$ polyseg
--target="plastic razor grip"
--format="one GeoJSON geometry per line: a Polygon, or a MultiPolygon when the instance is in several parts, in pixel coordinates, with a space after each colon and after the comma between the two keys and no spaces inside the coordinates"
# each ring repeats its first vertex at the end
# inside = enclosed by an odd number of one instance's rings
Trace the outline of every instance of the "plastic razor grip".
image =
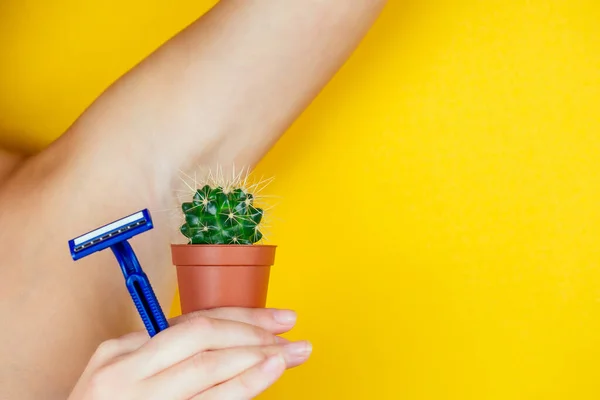
{"type": "Polygon", "coordinates": [[[145,275],[134,274],[128,277],[126,284],[129,292],[148,333],[152,337],[161,331],[169,327],[168,322],[162,310],[155,294],[149,281],[145,275]]]}

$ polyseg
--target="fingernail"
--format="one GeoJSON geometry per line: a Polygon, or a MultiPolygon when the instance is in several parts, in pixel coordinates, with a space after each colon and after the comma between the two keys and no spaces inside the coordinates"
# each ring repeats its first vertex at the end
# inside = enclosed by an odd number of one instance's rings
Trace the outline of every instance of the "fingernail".
{"type": "Polygon", "coordinates": [[[280,324],[287,325],[291,325],[295,323],[297,319],[297,316],[295,312],[291,310],[273,310],[273,316],[276,321],[280,324]]]}
{"type": "Polygon", "coordinates": [[[288,355],[296,357],[306,357],[310,355],[312,351],[312,343],[305,341],[299,341],[301,342],[296,342],[285,345],[284,348],[285,351],[288,355]]]}
{"type": "Polygon", "coordinates": [[[283,369],[285,360],[284,362],[283,358],[279,355],[277,355],[269,358],[265,361],[261,367],[261,369],[265,372],[271,373],[279,371],[279,370],[283,369]]]}

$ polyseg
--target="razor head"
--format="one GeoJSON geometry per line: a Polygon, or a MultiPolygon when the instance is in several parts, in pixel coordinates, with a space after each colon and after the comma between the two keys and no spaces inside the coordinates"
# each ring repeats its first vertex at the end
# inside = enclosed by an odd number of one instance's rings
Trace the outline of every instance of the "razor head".
{"type": "Polygon", "coordinates": [[[138,212],[106,225],[73,239],[68,242],[73,260],[78,260],[91,254],[108,248],[119,242],[127,240],[139,234],[147,231],[153,228],[152,220],[148,210],[145,209],[138,212]]]}

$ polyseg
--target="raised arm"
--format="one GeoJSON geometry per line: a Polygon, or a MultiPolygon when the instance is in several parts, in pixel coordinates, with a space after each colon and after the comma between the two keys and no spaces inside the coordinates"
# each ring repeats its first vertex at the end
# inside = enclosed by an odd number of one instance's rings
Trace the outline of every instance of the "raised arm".
{"type": "MultiPolygon", "coordinates": [[[[0,190],[0,317],[3,321],[0,333],[0,397],[27,399],[64,398],[99,342],[134,328],[137,318],[117,267],[109,252],[98,253],[74,264],[68,255],[67,240],[141,208],[162,209],[170,206],[169,197],[179,170],[193,164],[253,166],[277,140],[349,56],[383,7],[384,0],[224,0],[107,89],[61,138],[43,152],[22,163],[0,190]]],[[[167,310],[174,292],[174,274],[170,263],[167,231],[160,226],[133,243],[163,305],[167,310]]]]}

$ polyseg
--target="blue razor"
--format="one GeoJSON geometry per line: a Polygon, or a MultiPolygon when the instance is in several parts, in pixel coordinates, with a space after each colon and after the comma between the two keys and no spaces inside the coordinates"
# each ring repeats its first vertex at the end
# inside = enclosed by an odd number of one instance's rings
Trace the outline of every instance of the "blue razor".
{"type": "Polygon", "coordinates": [[[152,337],[169,326],[167,321],[148,279],[147,275],[143,271],[131,246],[127,240],[153,228],[152,221],[149,210],[145,209],[68,241],[72,257],[75,261],[94,253],[110,247],[119,263],[125,279],[127,288],[150,336],[152,337]]]}

